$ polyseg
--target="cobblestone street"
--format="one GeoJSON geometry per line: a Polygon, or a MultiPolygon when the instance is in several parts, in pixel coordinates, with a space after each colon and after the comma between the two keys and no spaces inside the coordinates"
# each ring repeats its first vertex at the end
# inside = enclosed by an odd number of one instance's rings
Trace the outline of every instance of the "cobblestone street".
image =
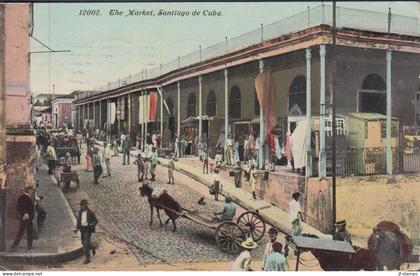
{"type": "MultiPolygon", "coordinates": [[[[150,209],[146,198],[141,197],[138,189],[141,184],[137,182],[136,166],[132,164],[122,166],[122,155],[111,159],[112,177],[100,178],[99,185],[93,185],[93,172],[79,171],[81,183],[98,210],[105,216],[109,223],[113,225],[116,233],[128,244],[140,263],[157,263],[166,262],[170,263],[191,262],[221,262],[232,261],[236,256],[225,253],[217,246],[215,238],[215,231],[183,218],[177,220],[177,231],[172,233],[172,222],[161,228],[154,212],[154,223],[150,228],[150,209]]],[[[158,192],[167,189],[169,194],[179,201],[183,208],[191,210],[197,209],[201,212],[209,214],[220,209],[223,203],[223,199],[218,202],[209,197],[208,189],[198,182],[179,173],[175,173],[175,185],[167,185],[167,169],[158,165],[157,172],[157,181],[152,185],[158,192]],[[207,206],[201,206],[196,203],[201,196],[206,196],[207,206]]],[[[256,259],[261,259],[263,250],[266,239],[262,239],[254,255],[256,259]]],[[[166,220],[167,216],[161,211],[162,221],[166,220]]],[[[237,215],[244,211],[238,208],[237,215]]]]}

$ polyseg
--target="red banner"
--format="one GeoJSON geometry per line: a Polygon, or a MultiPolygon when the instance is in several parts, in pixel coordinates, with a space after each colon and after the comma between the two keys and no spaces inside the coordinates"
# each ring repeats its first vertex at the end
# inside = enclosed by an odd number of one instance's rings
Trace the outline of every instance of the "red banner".
{"type": "Polygon", "coordinates": [[[157,92],[150,92],[149,97],[149,122],[156,122],[157,116],[157,105],[158,101],[157,92]]]}

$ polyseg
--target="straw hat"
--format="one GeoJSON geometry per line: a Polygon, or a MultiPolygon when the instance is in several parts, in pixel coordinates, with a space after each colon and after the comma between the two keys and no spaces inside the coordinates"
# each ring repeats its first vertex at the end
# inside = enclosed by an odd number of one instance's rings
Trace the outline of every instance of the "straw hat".
{"type": "Polygon", "coordinates": [[[257,247],[257,243],[252,240],[254,239],[250,238],[248,238],[243,242],[241,243],[243,244],[241,244],[243,248],[248,249],[253,249],[257,247]]]}
{"type": "Polygon", "coordinates": [[[346,221],[345,220],[342,220],[338,221],[333,225],[337,227],[342,226],[346,226],[346,221]]]}

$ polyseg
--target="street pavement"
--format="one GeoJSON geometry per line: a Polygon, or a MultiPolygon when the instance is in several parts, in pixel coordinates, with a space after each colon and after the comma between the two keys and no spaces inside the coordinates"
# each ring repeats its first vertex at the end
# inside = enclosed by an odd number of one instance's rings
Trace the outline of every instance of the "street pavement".
{"type": "MultiPolygon", "coordinates": [[[[93,172],[80,171],[79,175],[82,185],[98,210],[104,214],[107,221],[115,226],[116,232],[130,247],[140,263],[220,262],[231,261],[237,256],[222,251],[215,242],[215,231],[184,218],[177,218],[177,231],[172,233],[172,223],[160,228],[157,218],[154,212],[154,224],[150,228],[150,209],[146,198],[141,197],[138,188],[142,185],[137,180],[137,169],[132,160],[130,165],[122,165],[122,154],[111,158],[112,177],[100,178],[98,185],[93,184],[93,172]]],[[[168,180],[166,167],[157,166],[157,181],[151,185],[160,192],[164,189],[180,203],[182,207],[191,210],[195,209],[210,216],[213,211],[220,211],[223,201],[215,202],[208,195],[208,189],[203,189],[203,185],[180,173],[175,174],[175,185],[165,184],[168,180]],[[204,207],[197,204],[198,199],[204,195],[208,204],[204,207]],[[190,187],[192,182],[196,187],[190,187]]],[[[263,238],[253,255],[257,259],[261,259],[267,238],[263,238]]],[[[167,216],[161,211],[162,221],[166,220],[167,216]]]]}

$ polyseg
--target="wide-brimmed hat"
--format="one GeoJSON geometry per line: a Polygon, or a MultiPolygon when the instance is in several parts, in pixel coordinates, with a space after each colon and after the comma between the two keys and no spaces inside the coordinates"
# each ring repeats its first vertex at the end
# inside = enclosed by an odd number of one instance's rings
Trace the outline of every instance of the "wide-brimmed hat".
{"type": "Polygon", "coordinates": [[[246,249],[255,249],[257,247],[257,243],[252,240],[254,239],[250,238],[247,238],[243,243],[242,241],[241,246],[246,249]]]}
{"type": "Polygon", "coordinates": [[[339,220],[341,221],[337,221],[334,225],[336,227],[342,226],[346,226],[346,221],[344,220],[339,220]]]}
{"type": "Polygon", "coordinates": [[[268,232],[269,233],[273,233],[277,234],[279,232],[277,228],[271,227],[268,232]]]}

